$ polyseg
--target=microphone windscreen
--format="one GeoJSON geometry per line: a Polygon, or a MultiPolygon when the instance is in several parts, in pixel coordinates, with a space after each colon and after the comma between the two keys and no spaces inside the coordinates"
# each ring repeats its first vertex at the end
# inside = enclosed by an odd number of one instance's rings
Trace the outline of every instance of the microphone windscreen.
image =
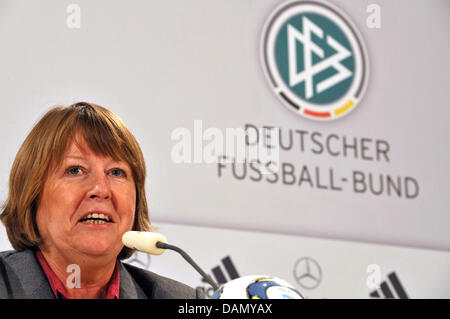
{"type": "Polygon", "coordinates": [[[167,243],[166,238],[162,234],[153,232],[127,231],[129,232],[124,233],[122,237],[122,241],[125,246],[129,248],[148,253],[154,255],[159,255],[161,254],[166,250],[156,247],[156,243],[159,242],[167,243]]]}

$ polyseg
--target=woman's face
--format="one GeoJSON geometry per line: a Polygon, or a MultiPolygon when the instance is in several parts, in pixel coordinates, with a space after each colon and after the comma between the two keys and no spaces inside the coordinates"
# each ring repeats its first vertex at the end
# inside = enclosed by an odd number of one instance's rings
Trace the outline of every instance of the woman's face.
{"type": "Polygon", "coordinates": [[[97,256],[112,255],[117,256],[123,247],[121,239],[124,232],[131,230],[134,220],[136,201],[136,194],[135,185],[131,169],[127,163],[113,160],[109,157],[99,156],[94,154],[83,139],[78,138],[78,146],[73,141],[69,144],[60,166],[50,170],[41,195],[36,218],[39,231],[44,240],[44,248],[49,249],[55,249],[64,254],[71,254],[97,256]]]}

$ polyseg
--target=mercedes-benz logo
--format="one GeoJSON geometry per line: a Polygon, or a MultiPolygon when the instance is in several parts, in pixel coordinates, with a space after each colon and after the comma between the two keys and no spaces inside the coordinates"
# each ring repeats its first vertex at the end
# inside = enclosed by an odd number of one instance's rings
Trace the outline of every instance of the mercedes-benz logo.
{"type": "Polygon", "coordinates": [[[294,277],[298,284],[302,287],[306,289],[313,289],[317,287],[320,283],[322,278],[322,272],[319,264],[313,259],[309,257],[302,257],[295,263],[294,270],[294,277]]]}

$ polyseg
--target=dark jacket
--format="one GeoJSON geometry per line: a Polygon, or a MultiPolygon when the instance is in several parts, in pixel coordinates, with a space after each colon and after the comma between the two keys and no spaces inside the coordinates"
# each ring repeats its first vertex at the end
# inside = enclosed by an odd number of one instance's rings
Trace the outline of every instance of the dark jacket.
{"type": "MultiPolygon", "coordinates": [[[[54,299],[55,297],[51,289],[49,282],[38,261],[33,250],[15,251],[8,251],[0,252],[0,299],[10,298],[33,299],[54,299]]],[[[160,276],[151,272],[125,263],[119,262],[120,276],[120,286],[119,299],[183,299],[200,298],[204,297],[190,287],[174,280],[160,276]]]]}

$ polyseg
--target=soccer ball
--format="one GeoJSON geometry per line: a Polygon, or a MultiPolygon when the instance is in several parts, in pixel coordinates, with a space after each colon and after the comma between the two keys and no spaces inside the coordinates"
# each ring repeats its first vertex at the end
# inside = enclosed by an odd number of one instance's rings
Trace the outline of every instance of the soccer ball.
{"type": "Polygon", "coordinates": [[[294,288],[290,284],[283,280],[275,277],[260,275],[251,275],[238,278],[224,284],[213,294],[212,299],[303,299],[303,296],[294,288]]]}

